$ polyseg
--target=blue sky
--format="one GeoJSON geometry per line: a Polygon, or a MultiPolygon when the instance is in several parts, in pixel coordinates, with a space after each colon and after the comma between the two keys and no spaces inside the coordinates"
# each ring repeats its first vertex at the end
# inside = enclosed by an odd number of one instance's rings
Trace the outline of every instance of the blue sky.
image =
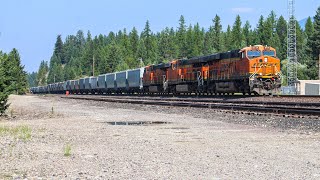
{"type": "MultiPolygon", "coordinates": [[[[23,64],[28,72],[37,71],[41,60],[49,60],[52,53],[56,37],[60,33],[65,39],[66,35],[74,34],[80,29],[84,31],[90,30],[93,35],[100,34],[108,34],[109,31],[117,31],[126,27],[129,32],[134,25],[141,32],[147,20],[150,20],[152,31],[159,31],[165,27],[177,27],[180,15],[184,15],[186,20],[187,24],[199,22],[201,26],[208,28],[210,26],[215,15],[218,14],[222,20],[222,24],[225,29],[228,24],[232,25],[238,13],[241,17],[243,22],[249,20],[254,28],[260,15],[267,16],[271,10],[275,11],[278,17],[283,14],[286,18],[287,10],[287,0],[281,0],[256,1],[250,0],[199,0],[195,1],[189,0],[163,0],[159,1],[143,0],[92,0],[88,1],[82,0],[1,0],[0,23],[0,50],[8,52],[14,47],[19,50],[23,64]]],[[[316,10],[320,5],[320,0],[296,0],[296,14],[298,21],[309,16],[314,16],[316,10]]]]}

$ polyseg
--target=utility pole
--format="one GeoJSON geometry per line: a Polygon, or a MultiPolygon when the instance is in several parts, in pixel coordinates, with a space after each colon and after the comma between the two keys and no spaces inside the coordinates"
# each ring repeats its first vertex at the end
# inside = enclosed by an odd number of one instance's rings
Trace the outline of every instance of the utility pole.
{"type": "Polygon", "coordinates": [[[288,85],[290,88],[290,94],[297,94],[297,66],[296,37],[296,28],[295,9],[295,0],[288,0],[288,30],[287,34],[288,38],[287,45],[287,54],[288,58],[287,71],[287,77],[288,85]]]}
{"type": "Polygon", "coordinates": [[[318,79],[320,80],[320,49],[319,51],[319,55],[318,68],[318,76],[319,78],[318,79]]]}
{"type": "Polygon", "coordinates": [[[92,72],[92,76],[94,76],[94,68],[95,64],[94,66],[95,61],[94,54],[93,57],[92,68],[93,74],[92,72]]]}
{"type": "Polygon", "coordinates": [[[139,68],[141,68],[143,63],[143,59],[141,58],[138,59],[140,63],[139,68]]]}

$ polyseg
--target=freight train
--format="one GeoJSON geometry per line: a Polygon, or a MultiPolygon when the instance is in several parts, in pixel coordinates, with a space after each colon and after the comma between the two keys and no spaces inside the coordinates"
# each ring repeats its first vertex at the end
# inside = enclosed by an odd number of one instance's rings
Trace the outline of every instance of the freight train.
{"type": "Polygon", "coordinates": [[[275,49],[269,46],[256,45],[222,53],[218,53],[205,56],[196,57],[189,59],[182,59],[174,60],[168,63],[163,63],[125,71],[103,74],[96,77],[88,77],[75,80],[68,80],[64,82],[55,83],[44,86],[30,88],[30,91],[35,94],[40,93],[51,93],[55,94],[68,92],[72,94],[121,94],[125,93],[130,94],[137,93],[146,94],[171,94],[175,95],[182,94],[193,94],[226,95],[232,95],[235,93],[263,95],[280,94],[281,82],[280,60],[277,58],[275,49]]]}

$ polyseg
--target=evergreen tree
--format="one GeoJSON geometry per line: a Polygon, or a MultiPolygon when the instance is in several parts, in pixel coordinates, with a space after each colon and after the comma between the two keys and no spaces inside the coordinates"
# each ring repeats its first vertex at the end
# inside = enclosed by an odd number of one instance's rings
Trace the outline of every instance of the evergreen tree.
{"type": "Polygon", "coordinates": [[[177,46],[175,45],[174,36],[174,31],[172,28],[171,31],[168,27],[160,33],[159,48],[160,58],[161,58],[160,62],[167,62],[177,57],[177,46]]]}
{"type": "Polygon", "coordinates": [[[94,43],[92,39],[92,37],[90,32],[89,30],[87,34],[86,43],[83,52],[82,51],[81,64],[82,65],[81,68],[82,72],[79,74],[82,76],[92,76],[93,72],[93,68],[92,70],[93,65],[94,49],[94,43]]]}
{"type": "Polygon", "coordinates": [[[193,29],[191,24],[190,24],[187,31],[186,35],[186,39],[187,51],[186,58],[194,57],[195,56],[194,51],[195,46],[194,35],[193,29]]]}
{"type": "Polygon", "coordinates": [[[8,97],[10,93],[8,87],[8,77],[6,74],[6,64],[5,64],[7,56],[0,51],[0,116],[4,115],[4,114],[6,110],[9,106],[8,101],[8,97]]]}
{"type": "Polygon", "coordinates": [[[143,63],[144,65],[145,63],[144,64],[145,60],[146,59],[147,59],[146,53],[146,49],[144,41],[145,40],[141,38],[139,41],[138,48],[138,55],[139,59],[142,59],[143,63]]]}
{"type": "Polygon", "coordinates": [[[253,39],[252,35],[251,26],[249,21],[246,21],[245,25],[244,26],[242,31],[243,33],[244,38],[245,46],[248,46],[253,45],[253,39]]]}
{"type": "Polygon", "coordinates": [[[193,57],[203,55],[202,53],[204,48],[204,30],[199,28],[201,27],[200,26],[198,22],[193,28],[193,42],[194,40],[193,44],[192,55],[189,57],[193,57]]]}
{"type": "Polygon", "coordinates": [[[144,30],[141,35],[141,39],[145,40],[144,41],[145,51],[145,56],[143,60],[146,65],[151,65],[149,64],[157,63],[158,59],[157,44],[156,40],[152,33],[150,28],[150,24],[147,20],[144,30]]]}
{"type": "Polygon", "coordinates": [[[62,40],[61,35],[58,35],[57,38],[55,45],[54,52],[54,54],[62,61],[59,63],[64,64],[66,63],[64,57],[63,43],[62,40]]]}
{"type": "Polygon", "coordinates": [[[276,20],[276,16],[274,12],[272,11],[268,17],[263,24],[264,24],[263,27],[264,28],[263,31],[263,36],[262,36],[264,40],[264,44],[261,45],[266,45],[273,46],[272,42],[273,44],[275,40],[276,39],[273,39],[275,32],[276,20]]]}
{"type": "Polygon", "coordinates": [[[138,51],[139,37],[138,32],[134,26],[133,28],[129,35],[130,47],[132,49],[130,49],[133,55],[134,60],[135,59],[138,59],[138,51]]]}
{"type": "Polygon", "coordinates": [[[264,17],[261,15],[258,22],[257,31],[256,29],[257,37],[257,44],[259,44],[263,45],[267,42],[266,41],[264,33],[264,17]]]}
{"type": "Polygon", "coordinates": [[[309,39],[312,37],[312,36],[314,32],[314,28],[312,20],[310,16],[309,16],[305,25],[305,32],[308,40],[309,39]]]}
{"type": "MultiPolygon", "coordinates": [[[[310,40],[308,40],[308,43],[307,54],[309,49],[309,55],[313,56],[311,57],[313,58],[308,59],[306,63],[309,70],[307,72],[310,79],[317,79],[318,77],[318,69],[317,67],[320,50],[320,6],[317,10],[316,14],[314,17],[314,29],[312,34],[310,38],[310,40]]],[[[312,28],[308,30],[311,35],[312,29],[312,28]]]]}
{"type": "Polygon", "coordinates": [[[180,58],[185,57],[187,57],[187,50],[188,46],[187,48],[186,35],[187,37],[186,32],[186,28],[184,16],[181,15],[179,21],[179,25],[177,33],[177,42],[179,49],[179,56],[180,58]]]}
{"type": "Polygon", "coordinates": [[[233,26],[231,34],[232,34],[232,43],[231,48],[234,49],[242,48],[244,43],[243,42],[243,37],[241,25],[242,24],[241,19],[239,15],[237,15],[236,20],[233,26]]]}
{"type": "Polygon", "coordinates": [[[49,71],[48,65],[46,61],[42,61],[40,64],[40,66],[37,74],[36,81],[39,86],[43,86],[47,84],[46,81],[47,83],[47,77],[48,69],[49,71]]]}
{"type": "Polygon", "coordinates": [[[312,39],[314,32],[314,28],[313,23],[310,17],[307,20],[305,27],[305,39],[302,46],[302,52],[300,55],[299,59],[301,63],[306,65],[306,71],[304,71],[307,77],[305,79],[317,78],[317,67],[315,67],[315,63],[317,63],[313,60],[312,43],[312,39]]]}
{"type": "Polygon", "coordinates": [[[212,31],[212,27],[210,27],[209,31],[205,33],[204,38],[204,45],[203,54],[211,54],[215,52],[216,52],[216,51],[213,46],[213,42],[212,33],[213,35],[212,31]]]}
{"type": "Polygon", "coordinates": [[[320,52],[320,6],[317,10],[316,15],[314,17],[314,32],[311,38],[311,47],[314,60],[315,59],[317,59],[320,52]]]}
{"type": "Polygon", "coordinates": [[[222,49],[221,37],[222,31],[221,19],[220,18],[217,14],[213,20],[212,35],[212,42],[213,48],[215,51],[216,52],[220,52],[222,49]]]}
{"type": "Polygon", "coordinates": [[[225,46],[224,51],[228,51],[232,49],[233,47],[233,41],[232,43],[233,39],[230,25],[228,25],[227,30],[224,34],[224,44],[225,46]]]}
{"type": "Polygon", "coordinates": [[[22,65],[21,64],[20,56],[17,50],[17,49],[14,48],[8,55],[7,61],[8,61],[6,68],[7,73],[6,75],[9,79],[10,82],[9,89],[11,93],[19,94],[23,94],[26,92],[27,88],[27,74],[24,70],[24,66],[22,65]]]}
{"type": "Polygon", "coordinates": [[[107,64],[106,71],[107,73],[116,72],[114,71],[118,70],[122,69],[123,66],[120,64],[124,63],[122,58],[121,56],[121,52],[118,46],[113,42],[108,46],[109,52],[108,50],[107,60],[107,64]]]}
{"type": "Polygon", "coordinates": [[[34,87],[38,86],[37,79],[37,72],[31,72],[33,73],[28,73],[27,77],[28,81],[29,88],[30,87],[34,87]]]}
{"type": "Polygon", "coordinates": [[[64,81],[64,75],[60,58],[54,54],[51,58],[47,82],[48,84],[60,82],[64,81]]]}
{"type": "Polygon", "coordinates": [[[285,59],[286,59],[287,55],[287,23],[283,16],[280,16],[277,22],[276,28],[277,34],[279,38],[281,46],[277,49],[277,55],[280,59],[281,61],[285,59]]]}

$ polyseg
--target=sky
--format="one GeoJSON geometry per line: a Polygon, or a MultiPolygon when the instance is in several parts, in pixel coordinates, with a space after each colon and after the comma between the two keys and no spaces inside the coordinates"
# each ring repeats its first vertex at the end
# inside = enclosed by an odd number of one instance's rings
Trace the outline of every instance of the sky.
{"type": "MultiPolygon", "coordinates": [[[[0,51],[9,52],[14,48],[18,49],[23,64],[27,72],[37,71],[40,63],[43,60],[49,61],[52,54],[57,35],[61,34],[64,39],[67,35],[76,34],[77,30],[82,30],[86,33],[89,29],[92,35],[103,34],[107,34],[111,31],[116,32],[126,28],[128,33],[134,26],[140,31],[144,28],[146,20],[150,21],[151,29],[155,32],[160,31],[166,27],[178,27],[178,21],[181,15],[184,15],[187,25],[192,24],[199,23],[201,27],[207,28],[212,24],[212,20],[217,13],[221,18],[223,29],[226,29],[227,25],[233,25],[236,16],[239,14],[243,23],[248,19],[254,28],[259,20],[260,15],[268,16],[272,9],[275,11],[278,17],[282,14],[287,19],[287,0],[270,0],[266,1],[242,0],[163,0],[159,1],[145,0],[41,0],[1,0],[0,23],[0,51]]],[[[296,0],[296,16],[298,21],[309,16],[314,16],[317,9],[320,5],[320,0],[296,0]]]]}

